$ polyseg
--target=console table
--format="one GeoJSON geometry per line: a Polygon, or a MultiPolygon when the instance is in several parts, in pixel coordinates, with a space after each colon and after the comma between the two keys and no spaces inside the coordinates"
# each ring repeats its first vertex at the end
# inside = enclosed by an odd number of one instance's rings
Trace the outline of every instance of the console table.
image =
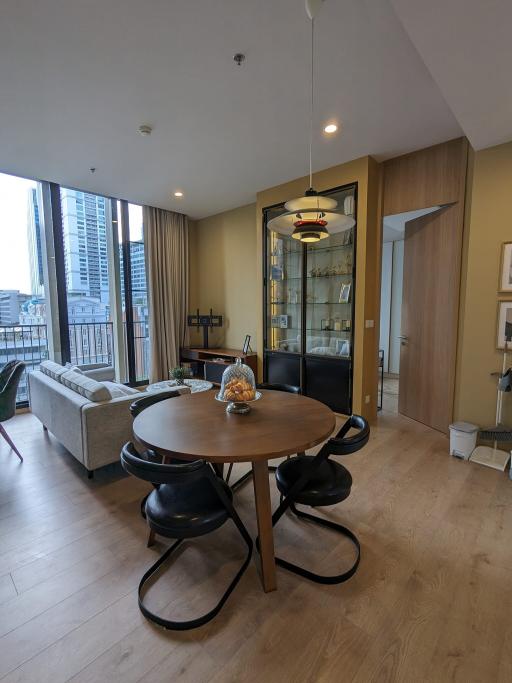
{"type": "Polygon", "coordinates": [[[207,380],[216,384],[220,384],[223,372],[227,366],[235,362],[237,358],[241,358],[243,362],[251,368],[256,376],[257,374],[257,354],[253,353],[245,354],[240,350],[221,348],[211,348],[207,349],[197,348],[182,348],[180,351],[180,361],[197,364],[197,371],[194,375],[203,377],[207,380]]]}

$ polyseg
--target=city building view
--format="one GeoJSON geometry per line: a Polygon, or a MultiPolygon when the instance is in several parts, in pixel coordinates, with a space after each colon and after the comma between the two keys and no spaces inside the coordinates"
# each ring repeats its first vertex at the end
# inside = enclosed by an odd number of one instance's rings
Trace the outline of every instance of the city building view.
{"type": "MultiPolygon", "coordinates": [[[[24,360],[27,373],[36,368],[49,356],[47,283],[45,279],[45,241],[40,193],[36,182],[0,174],[0,250],[4,251],[12,238],[16,243],[17,261],[10,264],[0,281],[0,366],[14,358],[24,360]]],[[[109,272],[107,215],[109,198],[72,189],[61,188],[62,233],[69,340],[69,356],[71,365],[98,363],[115,364],[113,320],[110,297],[114,274],[109,272]]],[[[147,290],[141,207],[130,204],[130,220],[135,225],[129,232],[137,237],[130,245],[133,330],[135,353],[135,373],[137,381],[147,379],[149,370],[149,346],[147,290]]],[[[125,328],[125,280],[122,266],[118,278],[118,290],[121,296],[122,323],[125,328]]],[[[26,372],[18,391],[18,402],[28,401],[26,372]]],[[[120,245],[120,261],[122,265],[122,245],[120,245]]]]}

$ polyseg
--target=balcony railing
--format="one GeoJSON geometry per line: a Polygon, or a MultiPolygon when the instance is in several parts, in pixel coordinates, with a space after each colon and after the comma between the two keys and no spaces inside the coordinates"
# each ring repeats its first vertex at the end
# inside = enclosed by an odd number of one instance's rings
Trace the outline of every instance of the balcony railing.
{"type": "Polygon", "coordinates": [[[78,365],[96,363],[104,363],[113,364],[113,325],[111,322],[91,323],[73,323],[69,325],[70,350],[71,364],[78,365]]]}
{"type": "MultiPolygon", "coordinates": [[[[150,351],[148,325],[147,321],[135,321],[132,323],[133,331],[134,349],[135,361],[135,378],[136,382],[142,382],[149,379],[150,365],[150,351]]],[[[127,339],[126,322],[124,322],[124,333],[125,349],[127,349],[127,339]]],[[[126,355],[126,366],[128,363],[128,359],[126,355]]]]}
{"type": "Polygon", "coordinates": [[[25,361],[26,369],[21,378],[17,395],[17,403],[21,404],[28,401],[27,373],[38,368],[41,362],[48,358],[47,325],[19,325],[5,326],[1,325],[0,330],[0,366],[13,359],[25,361]]]}
{"type": "MultiPolygon", "coordinates": [[[[0,367],[10,360],[16,359],[24,361],[26,365],[26,369],[21,379],[17,396],[17,404],[25,404],[28,400],[27,373],[37,369],[42,361],[48,359],[48,348],[47,329],[46,325],[0,325],[0,367]]],[[[103,362],[114,365],[113,344],[113,325],[110,321],[99,323],[73,323],[69,325],[71,361],[72,365],[78,365],[103,362]]]]}

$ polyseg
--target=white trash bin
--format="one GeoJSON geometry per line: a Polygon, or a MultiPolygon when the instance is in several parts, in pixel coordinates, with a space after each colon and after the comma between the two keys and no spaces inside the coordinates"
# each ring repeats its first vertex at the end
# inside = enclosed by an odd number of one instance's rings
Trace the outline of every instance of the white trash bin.
{"type": "Polygon", "coordinates": [[[468,460],[476,445],[478,430],[478,426],[463,421],[450,424],[450,455],[466,460],[468,460]]]}

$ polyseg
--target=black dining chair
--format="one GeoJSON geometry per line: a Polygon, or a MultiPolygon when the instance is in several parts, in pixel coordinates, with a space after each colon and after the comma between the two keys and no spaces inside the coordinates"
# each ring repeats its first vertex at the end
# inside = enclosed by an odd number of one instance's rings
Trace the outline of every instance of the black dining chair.
{"type": "MultiPolygon", "coordinates": [[[[344,582],[354,575],[360,562],[360,544],[355,534],[344,526],[327,519],[299,510],[295,505],[300,504],[312,507],[331,506],[343,501],[350,495],[352,483],[351,474],[342,464],[330,459],[331,455],[343,456],[357,452],[367,444],[370,436],[370,428],[367,421],[361,416],[353,415],[345,423],[334,438],[330,438],[315,456],[298,455],[281,463],[276,469],[276,482],[283,499],[271,518],[274,527],[286,510],[290,509],[297,517],[333,530],[349,538],[353,543],[357,552],[357,557],[351,568],[340,574],[332,576],[322,576],[276,556],[276,564],[309,580],[325,584],[334,584],[344,582]],[[357,430],[353,435],[347,435],[351,429],[357,430]]],[[[259,549],[258,538],[256,544],[259,549]]]]}
{"type": "MultiPolygon", "coordinates": [[[[164,400],[181,396],[179,392],[172,390],[167,391],[157,392],[147,394],[137,399],[130,404],[130,412],[133,418],[137,417],[143,410],[164,400]]],[[[154,462],[163,462],[163,458],[152,450],[145,450],[145,457],[154,462]]],[[[145,506],[148,495],[149,497],[149,492],[141,501],[140,505],[141,515],[144,519],[146,517],[145,512],[145,506]]],[[[173,459],[171,462],[184,462],[182,461],[173,459]]],[[[158,487],[155,483],[153,487],[158,487]]]]}
{"type": "Polygon", "coordinates": [[[228,485],[216,474],[211,466],[202,460],[178,464],[168,464],[156,463],[146,457],[145,453],[139,454],[132,443],[126,443],[121,452],[121,465],[131,475],[158,485],[149,495],[146,502],[146,520],[150,530],[150,545],[155,534],[176,540],[146,572],[139,583],[138,592],[139,609],[147,619],[167,629],[176,630],[186,630],[198,627],[213,619],[220,611],[247,568],[252,555],[253,542],[232,504],[232,493],[228,485]],[[226,590],[214,608],[205,614],[192,620],[178,621],[163,618],[147,608],[144,603],[144,588],[146,583],[185,540],[205,535],[221,527],[229,518],[234,522],[247,547],[247,556],[226,590]]]}
{"type": "Polygon", "coordinates": [[[170,391],[165,391],[150,393],[146,394],[132,402],[130,406],[130,413],[134,418],[138,415],[145,409],[155,404],[168,399],[181,396],[179,392],[174,390],[168,390],[170,391]]]}
{"type": "MultiPolygon", "coordinates": [[[[286,393],[299,394],[301,393],[300,387],[283,383],[261,383],[257,385],[257,389],[281,391],[286,393]]],[[[234,491],[247,482],[253,475],[252,468],[248,472],[243,475],[235,482],[231,485],[231,489],[234,491]]],[[[229,466],[226,477],[226,481],[228,484],[233,468],[233,462],[229,466]]],[[[269,465],[268,470],[272,472],[276,472],[276,466],[269,465]]]]}
{"type": "Polygon", "coordinates": [[[21,361],[11,361],[4,365],[0,373],[0,434],[6,441],[19,458],[22,463],[23,458],[14,443],[9,436],[2,423],[10,419],[15,415],[16,407],[16,397],[19,384],[22,375],[26,365],[21,361]]]}

